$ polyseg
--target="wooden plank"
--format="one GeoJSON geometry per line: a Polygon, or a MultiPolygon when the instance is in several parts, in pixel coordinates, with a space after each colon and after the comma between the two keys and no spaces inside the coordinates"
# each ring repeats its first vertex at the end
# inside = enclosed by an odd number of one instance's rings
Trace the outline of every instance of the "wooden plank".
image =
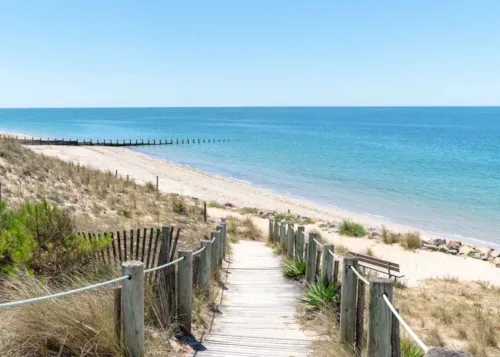
{"type": "Polygon", "coordinates": [[[134,259],[134,230],[131,229],[130,232],[130,239],[129,237],[130,243],[130,253],[129,258],[130,260],[134,259]]]}
{"type": "Polygon", "coordinates": [[[387,268],[387,263],[392,268],[390,269],[399,272],[399,264],[394,263],[383,260],[369,256],[351,252],[349,252],[349,254],[355,257],[360,261],[363,261],[372,265],[384,268],[387,268]]]}
{"type": "Polygon", "coordinates": [[[392,330],[392,313],[383,298],[384,294],[392,303],[393,291],[393,282],[391,279],[375,277],[370,280],[370,296],[369,313],[368,344],[367,355],[371,357],[384,357],[391,356],[392,352],[391,336],[392,330]]]}
{"type": "Polygon", "coordinates": [[[113,256],[115,264],[117,261],[117,257],[116,242],[113,231],[111,232],[112,246],[113,256]]]}
{"type": "MultiPolygon", "coordinates": [[[[112,261],[111,258],[111,243],[109,244],[107,244],[107,250],[106,248],[107,254],[108,265],[109,263],[110,265],[112,261]]],[[[110,233],[107,233],[104,235],[109,236],[110,236],[110,233]]]]}
{"type": "Polygon", "coordinates": [[[322,282],[326,285],[330,283],[332,281],[333,271],[333,257],[329,252],[334,250],[333,245],[324,245],[323,250],[322,262],[321,277],[322,282]]]}
{"type": "MultiPolygon", "coordinates": [[[[400,338],[400,325],[399,321],[396,316],[392,313],[392,323],[391,344],[391,349],[392,347],[391,357],[401,357],[400,338]]],[[[395,310],[399,313],[399,308],[395,310]]]]}
{"type": "MultiPolygon", "coordinates": [[[[157,260],[158,243],[160,238],[160,234],[161,234],[160,230],[158,229],[154,238],[153,249],[153,254],[151,259],[151,263],[152,267],[153,267],[157,266],[158,258],[157,260]]],[[[153,279],[153,274],[150,274],[150,283],[153,279]]],[[[153,234],[154,232],[153,228],[152,230],[151,228],[150,234],[153,234]]]]}
{"type": "Polygon", "coordinates": [[[343,277],[341,289],[341,300],[340,323],[340,338],[341,342],[349,344],[352,346],[355,342],[356,334],[356,299],[358,278],[350,268],[351,266],[357,269],[357,260],[352,257],[348,256],[343,259],[343,277]]]}
{"type": "Polygon", "coordinates": [[[140,229],[137,229],[136,242],[136,247],[135,260],[139,260],[140,244],[140,229]]]}
{"type": "MultiPolygon", "coordinates": [[[[149,236],[148,246],[147,255],[146,269],[148,269],[152,267],[151,263],[152,249],[153,241],[153,237],[151,233],[149,236]]],[[[146,236],[147,232],[146,228],[145,230],[144,228],[144,237],[146,236]]]]}
{"type": "Polygon", "coordinates": [[[119,258],[120,262],[122,262],[124,261],[122,255],[122,250],[121,239],[121,235],[120,231],[117,231],[116,233],[118,245],[119,258]]]}
{"type": "Polygon", "coordinates": [[[127,250],[127,233],[124,229],[123,234],[123,239],[124,257],[124,261],[128,261],[129,260],[129,256],[127,250]]]}
{"type": "MultiPolygon", "coordinates": [[[[146,230],[143,231],[142,243],[142,247],[141,258],[140,260],[144,262],[145,261],[145,257],[146,241],[146,230]]],[[[139,240],[140,238],[140,229],[137,229],[137,236],[139,240]]]]}
{"type": "Polygon", "coordinates": [[[314,233],[310,233],[309,236],[307,251],[307,255],[306,276],[306,281],[311,284],[315,282],[316,276],[316,266],[317,246],[314,233]]]}
{"type": "Polygon", "coordinates": [[[304,229],[306,229],[302,226],[298,226],[296,236],[295,253],[296,251],[295,258],[297,260],[304,260],[304,238],[305,234],[304,229]]]}
{"type": "Polygon", "coordinates": [[[365,298],[365,286],[364,281],[358,280],[357,302],[356,315],[356,331],[355,352],[357,357],[362,357],[363,346],[364,342],[364,320],[365,298]]]}

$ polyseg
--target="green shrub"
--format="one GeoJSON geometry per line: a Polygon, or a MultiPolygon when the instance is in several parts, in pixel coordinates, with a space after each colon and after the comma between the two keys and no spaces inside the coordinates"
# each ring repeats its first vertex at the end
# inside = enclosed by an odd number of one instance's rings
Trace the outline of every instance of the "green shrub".
{"type": "Polygon", "coordinates": [[[358,237],[366,236],[367,232],[363,225],[360,224],[349,220],[343,220],[339,226],[339,233],[342,235],[358,237]]]}
{"type": "Polygon", "coordinates": [[[305,277],[307,263],[303,260],[289,260],[284,263],[282,267],[283,272],[284,276],[290,279],[295,279],[297,280],[302,278],[305,277]]]}
{"type": "Polygon", "coordinates": [[[215,208],[222,208],[222,205],[215,201],[210,201],[207,205],[208,207],[215,208]]]}
{"type": "Polygon", "coordinates": [[[386,244],[390,244],[399,243],[401,239],[401,234],[397,233],[397,234],[390,231],[383,225],[382,228],[381,235],[382,241],[386,244]]]}
{"type": "Polygon", "coordinates": [[[340,294],[339,289],[332,284],[325,284],[322,282],[317,282],[312,284],[308,284],[304,296],[302,300],[307,306],[314,309],[318,309],[327,305],[334,303],[338,303],[340,300],[340,294]]]}
{"type": "Polygon", "coordinates": [[[181,202],[175,202],[174,204],[173,211],[178,214],[184,214],[186,213],[186,209],[185,205],[181,202]]]}
{"type": "Polygon", "coordinates": [[[401,357],[424,357],[424,354],[418,345],[408,340],[404,339],[400,340],[400,345],[401,357]]]}
{"type": "Polygon", "coordinates": [[[4,202],[0,202],[0,272],[7,274],[12,274],[17,270],[26,269],[33,273],[52,276],[62,273],[75,267],[89,262],[93,253],[109,245],[111,241],[110,237],[90,242],[75,233],[74,222],[67,211],[59,209],[50,205],[46,202],[38,203],[25,203],[13,210],[8,209],[4,202]]]}
{"type": "Polygon", "coordinates": [[[119,213],[117,214],[126,218],[131,218],[132,216],[132,212],[130,210],[126,209],[119,209],[117,213],[119,213]]]}
{"type": "Polygon", "coordinates": [[[151,192],[155,192],[157,191],[156,188],[155,184],[154,184],[151,182],[147,182],[145,188],[146,186],[147,191],[153,193],[151,192]]]}
{"type": "Polygon", "coordinates": [[[256,208],[248,207],[244,207],[238,210],[242,214],[256,214],[260,211],[256,208]]]}
{"type": "Polygon", "coordinates": [[[422,243],[419,232],[409,232],[404,235],[400,242],[400,244],[404,249],[409,250],[414,250],[419,249],[422,245],[422,243]]]}

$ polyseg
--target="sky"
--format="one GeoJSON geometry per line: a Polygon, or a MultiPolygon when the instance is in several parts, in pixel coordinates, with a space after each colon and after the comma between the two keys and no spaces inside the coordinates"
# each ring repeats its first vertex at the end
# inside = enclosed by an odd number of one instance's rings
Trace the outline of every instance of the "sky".
{"type": "Polygon", "coordinates": [[[340,0],[188,0],[180,1],[158,0],[23,0],[0,0],[0,107],[97,107],[176,106],[373,106],[476,105],[500,105],[500,1],[496,0],[358,0],[354,1],[340,0]]]}

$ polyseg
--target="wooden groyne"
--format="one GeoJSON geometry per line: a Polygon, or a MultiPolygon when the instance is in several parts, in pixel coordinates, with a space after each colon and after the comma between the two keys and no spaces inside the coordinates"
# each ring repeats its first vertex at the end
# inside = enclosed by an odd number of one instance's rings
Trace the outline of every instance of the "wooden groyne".
{"type": "Polygon", "coordinates": [[[226,139],[178,139],[134,139],[136,140],[128,139],[129,140],[123,139],[104,139],[90,140],[68,139],[46,138],[48,139],[25,137],[21,138],[11,136],[7,138],[13,139],[24,145],[52,145],[75,146],[102,146],[121,147],[140,146],[163,145],[195,144],[215,143],[235,141],[239,139],[234,140],[226,139]]]}

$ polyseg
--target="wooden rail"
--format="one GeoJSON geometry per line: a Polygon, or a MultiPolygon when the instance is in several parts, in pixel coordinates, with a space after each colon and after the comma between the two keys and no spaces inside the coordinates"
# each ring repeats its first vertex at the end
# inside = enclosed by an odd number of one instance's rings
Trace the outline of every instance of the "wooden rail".
{"type": "MultiPolygon", "coordinates": [[[[401,357],[400,344],[399,322],[393,315],[384,298],[392,302],[393,294],[394,280],[388,278],[372,277],[369,282],[369,291],[368,338],[365,337],[364,314],[366,304],[365,299],[365,282],[358,278],[355,272],[364,268],[359,266],[362,256],[350,252],[342,260],[342,283],[338,282],[340,256],[335,255],[333,245],[322,245],[317,242],[317,234],[310,232],[307,243],[304,238],[304,227],[298,227],[294,230],[294,225],[288,222],[275,220],[272,217],[269,221],[269,242],[280,245],[282,253],[287,257],[306,261],[306,281],[310,284],[318,282],[325,284],[332,284],[336,287],[341,289],[340,300],[340,341],[354,347],[355,355],[361,357],[363,350],[367,348],[367,357],[401,357]]],[[[443,348],[432,348],[426,351],[425,357],[439,357],[452,356],[443,348]]],[[[399,271],[399,264],[389,263],[389,271],[399,271]]],[[[454,352],[453,356],[471,357],[469,355],[454,352]]],[[[372,257],[370,263],[381,263],[372,257]]],[[[388,262],[382,261],[386,266],[388,262]]]]}
{"type": "Polygon", "coordinates": [[[192,139],[134,139],[136,140],[128,139],[106,139],[88,140],[57,138],[43,138],[23,137],[1,136],[0,137],[9,138],[15,140],[24,145],[50,145],[73,146],[98,146],[121,147],[144,146],[172,145],[193,144],[218,143],[223,142],[240,141],[237,139],[202,139],[198,138],[192,139]]]}

